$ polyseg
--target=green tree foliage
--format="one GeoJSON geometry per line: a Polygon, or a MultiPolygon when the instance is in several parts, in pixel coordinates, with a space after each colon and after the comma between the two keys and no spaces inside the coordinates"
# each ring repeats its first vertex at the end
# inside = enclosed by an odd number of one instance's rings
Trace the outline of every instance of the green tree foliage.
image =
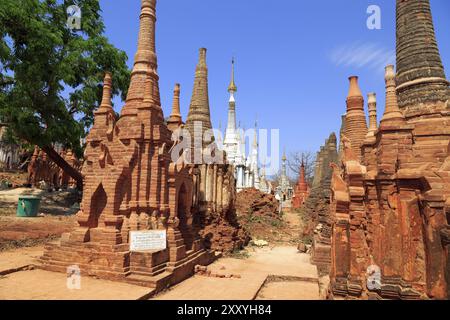
{"type": "MultiPolygon", "coordinates": [[[[35,144],[46,150],[56,143],[72,149],[80,156],[82,155],[81,138],[85,137],[87,129],[93,124],[93,112],[100,102],[102,94],[102,81],[106,70],[113,73],[113,94],[126,97],[130,76],[130,72],[126,65],[127,57],[125,53],[112,45],[104,35],[104,25],[98,0],[61,1],[53,0],[0,0],[0,121],[7,124],[13,135],[30,143],[35,144]],[[66,11],[69,6],[74,4],[78,5],[82,11],[81,30],[71,30],[67,24],[68,16],[66,11]]],[[[54,158],[55,154],[48,155],[59,165],[54,158]]]]}

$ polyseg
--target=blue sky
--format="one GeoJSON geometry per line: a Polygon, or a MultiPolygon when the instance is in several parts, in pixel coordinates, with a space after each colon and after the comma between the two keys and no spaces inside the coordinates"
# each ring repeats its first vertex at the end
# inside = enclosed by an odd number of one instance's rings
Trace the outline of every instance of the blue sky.
{"type": "MultiPolygon", "coordinates": [[[[237,117],[247,128],[253,125],[257,115],[260,127],[281,129],[281,145],[286,147],[287,152],[302,150],[316,151],[332,131],[339,132],[341,114],[345,113],[345,100],[348,89],[348,75],[359,75],[362,93],[377,92],[379,117],[384,109],[384,64],[395,63],[395,0],[319,0],[315,1],[293,0],[159,0],[157,7],[157,51],[159,66],[161,96],[165,116],[170,115],[173,86],[178,81],[181,85],[181,110],[185,120],[192,91],[194,72],[200,46],[208,48],[209,84],[210,103],[213,125],[225,127],[227,120],[228,97],[227,88],[229,82],[231,57],[236,56],[237,117]],[[369,16],[366,12],[369,5],[378,5],[381,9],[381,30],[369,30],[365,24],[369,16]]],[[[136,49],[140,6],[140,0],[101,0],[107,35],[115,46],[127,52],[131,68],[136,49]]],[[[434,20],[440,50],[448,79],[450,75],[450,19],[450,0],[431,0],[434,20]]],[[[115,99],[116,108],[120,108],[122,103],[115,99]]]]}

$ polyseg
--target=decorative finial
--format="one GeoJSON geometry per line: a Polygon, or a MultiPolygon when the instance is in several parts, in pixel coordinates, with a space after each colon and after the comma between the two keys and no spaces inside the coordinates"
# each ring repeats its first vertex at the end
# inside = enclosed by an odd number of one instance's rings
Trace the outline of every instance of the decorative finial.
{"type": "Polygon", "coordinates": [[[111,102],[112,94],[112,77],[110,72],[106,72],[104,77],[103,90],[102,99],[99,110],[104,110],[108,111],[113,109],[112,106],[111,102]]]}
{"type": "Polygon", "coordinates": [[[380,123],[382,126],[402,123],[406,120],[399,108],[396,87],[396,78],[395,69],[394,65],[388,65],[385,69],[386,96],[385,111],[382,119],[380,123]]]}
{"type": "Polygon", "coordinates": [[[230,84],[228,88],[228,92],[233,95],[236,91],[237,93],[237,87],[235,83],[234,70],[234,68],[235,60],[233,56],[232,61],[232,67],[231,76],[231,80],[230,84]]]}
{"type": "Polygon", "coordinates": [[[370,137],[373,136],[377,129],[377,106],[376,93],[369,93],[368,96],[368,102],[369,122],[369,129],[366,137],[370,137]]]}
{"type": "Polygon", "coordinates": [[[350,86],[348,96],[349,97],[357,97],[361,96],[362,98],[362,93],[359,86],[358,81],[358,76],[351,76],[350,78],[349,76],[350,86]]]}

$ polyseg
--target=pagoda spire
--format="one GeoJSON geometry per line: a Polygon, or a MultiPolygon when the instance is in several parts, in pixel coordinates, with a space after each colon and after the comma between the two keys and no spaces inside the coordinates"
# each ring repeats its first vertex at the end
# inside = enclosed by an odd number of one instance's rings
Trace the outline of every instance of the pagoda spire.
{"type": "Polygon", "coordinates": [[[366,116],[364,112],[364,99],[358,83],[358,77],[356,76],[349,77],[350,85],[348,96],[346,101],[347,105],[346,122],[346,129],[345,136],[350,140],[352,149],[357,155],[361,156],[361,146],[363,143],[368,132],[366,120],[366,116]]]}
{"type": "Polygon", "coordinates": [[[301,162],[299,178],[298,183],[298,191],[303,192],[307,192],[308,186],[306,180],[306,175],[305,171],[306,171],[304,160],[302,157],[302,162],[301,162]]]}
{"type": "Polygon", "coordinates": [[[374,135],[377,129],[377,105],[376,94],[374,93],[369,93],[368,96],[368,101],[369,121],[369,129],[367,135],[367,137],[375,136],[374,135]]]}
{"type": "Polygon", "coordinates": [[[209,98],[208,91],[208,70],[206,62],[206,55],[207,49],[202,47],[199,51],[199,60],[196,68],[195,75],[194,85],[188,116],[186,122],[186,128],[194,139],[194,127],[196,122],[201,125],[201,132],[197,132],[197,136],[201,134],[201,137],[196,137],[202,141],[203,141],[203,135],[206,130],[212,129],[210,114],[209,98]]]}
{"type": "Polygon", "coordinates": [[[94,123],[86,139],[87,142],[94,141],[100,141],[102,136],[112,133],[112,127],[116,119],[116,115],[111,103],[112,91],[112,78],[110,73],[106,72],[104,79],[102,99],[101,103],[98,109],[94,113],[94,123]]]}
{"type": "Polygon", "coordinates": [[[97,112],[104,112],[113,111],[113,108],[111,103],[112,93],[112,80],[111,73],[107,72],[105,74],[103,85],[103,89],[102,100],[100,106],[97,110],[97,112]]]}
{"type": "Polygon", "coordinates": [[[155,51],[155,34],[156,12],[156,0],[142,0],[140,19],[140,25],[138,41],[138,45],[133,68],[127,97],[125,105],[121,112],[121,116],[135,115],[139,106],[144,100],[145,81],[150,77],[152,92],[152,99],[155,105],[160,108],[159,87],[158,81],[159,77],[157,73],[157,59],[155,51]]]}
{"type": "Polygon", "coordinates": [[[234,70],[235,60],[233,56],[232,61],[231,79],[230,84],[228,88],[228,91],[231,95],[232,97],[237,91],[237,87],[235,83],[235,77],[234,70]]]}
{"type": "Polygon", "coordinates": [[[449,83],[446,78],[436,39],[429,0],[397,0],[396,5],[396,25],[397,31],[396,36],[397,44],[396,48],[397,66],[397,84],[398,102],[400,108],[427,102],[440,101],[446,102],[450,97],[449,83]]]}
{"type": "Polygon", "coordinates": [[[173,98],[172,111],[170,116],[168,120],[168,126],[171,131],[173,131],[177,129],[177,128],[183,124],[180,109],[180,84],[176,83],[174,89],[173,94],[173,98]]]}
{"type": "Polygon", "coordinates": [[[385,111],[382,119],[380,123],[380,127],[381,126],[393,125],[405,122],[405,117],[399,108],[398,103],[396,91],[395,73],[393,65],[388,65],[385,70],[386,95],[386,100],[385,111]]]}
{"type": "Polygon", "coordinates": [[[234,57],[232,60],[232,69],[231,80],[230,84],[228,88],[228,91],[230,94],[228,112],[228,121],[226,130],[225,135],[224,143],[228,145],[237,145],[236,128],[236,104],[234,95],[237,90],[234,79],[234,57]]]}
{"type": "Polygon", "coordinates": [[[180,84],[176,83],[178,84],[175,84],[173,98],[172,110],[171,117],[174,118],[181,120],[180,105],[180,84]]]}

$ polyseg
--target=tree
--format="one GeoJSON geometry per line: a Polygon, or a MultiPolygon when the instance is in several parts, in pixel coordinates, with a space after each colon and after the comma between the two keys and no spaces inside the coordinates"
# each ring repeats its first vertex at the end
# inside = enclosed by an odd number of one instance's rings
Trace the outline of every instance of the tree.
{"type": "Polygon", "coordinates": [[[296,151],[298,152],[293,152],[289,155],[287,163],[291,171],[295,173],[297,177],[299,177],[301,164],[304,163],[305,167],[305,178],[308,183],[311,184],[314,177],[315,162],[316,162],[315,156],[312,152],[308,151],[296,151]]]}
{"type": "Polygon", "coordinates": [[[8,126],[13,135],[34,145],[38,145],[53,161],[78,182],[80,188],[82,183],[81,174],[67,163],[53,148],[56,143],[71,149],[81,158],[83,150],[80,142],[93,122],[93,110],[100,104],[102,93],[102,81],[106,70],[113,73],[113,95],[120,95],[125,99],[130,79],[130,72],[126,64],[128,57],[124,52],[115,48],[104,35],[104,25],[98,0],[61,1],[53,0],[22,0],[19,5],[18,0],[1,0],[0,5],[0,117],[8,126]],[[68,23],[67,8],[76,3],[80,7],[82,15],[81,30],[77,31],[69,28],[68,23]]]}

